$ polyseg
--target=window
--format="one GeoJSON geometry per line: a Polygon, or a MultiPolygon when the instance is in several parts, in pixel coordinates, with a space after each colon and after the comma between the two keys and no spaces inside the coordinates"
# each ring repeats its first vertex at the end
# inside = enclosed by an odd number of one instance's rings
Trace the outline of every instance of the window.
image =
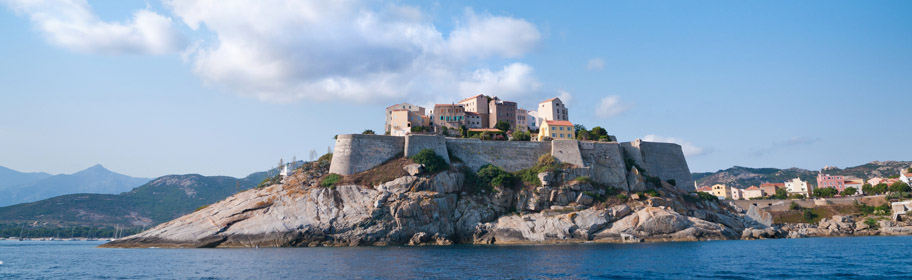
{"type": "Polygon", "coordinates": [[[560,137],[563,138],[564,136],[563,132],[562,134],[561,132],[560,137]]]}
{"type": "Polygon", "coordinates": [[[556,134],[554,133],[550,134],[552,135],[552,138],[556,137],[556,134]]]}

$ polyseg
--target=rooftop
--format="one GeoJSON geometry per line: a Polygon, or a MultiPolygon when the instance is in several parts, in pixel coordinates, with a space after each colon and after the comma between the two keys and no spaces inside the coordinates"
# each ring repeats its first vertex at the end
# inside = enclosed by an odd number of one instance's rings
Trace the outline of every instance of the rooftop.
{"type": "Polygon", "coordinates": [[[550,126],[573,126],[573,124],[571,122],[562,120],[558,121],[548,120],[545,122],[550,126]]]}
{"type": "Polygon", "coordinates": [[[460,103],[466,101],[467,101],[478,98],[479,97],[483,96],[483,94],[480,94],[470,97],[464,99],[459,101],[460,103]]]}

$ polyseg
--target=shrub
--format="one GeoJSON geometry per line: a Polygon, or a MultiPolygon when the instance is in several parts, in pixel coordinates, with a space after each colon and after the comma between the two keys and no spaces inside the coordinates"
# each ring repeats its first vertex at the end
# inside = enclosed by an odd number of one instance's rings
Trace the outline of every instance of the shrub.
{"type": "Polygon", "coordinates": [[[505,132],[510,130],[511,129],[511,125],[508,122],[504,121],[499,121],[495,124],[494,128],[505,132]]]}
{"type": "Polygon", "coordinates": [[[790,210],[802,210],[803,208],[801,205],[796,202],[792,201],[789,207],[790,210]]]}
{"type": "Polygon", "coordinates": [[[591,133],[598,136],[607,136],[607,131],[603,128],[599,126],[598,126],[591,128],[591,133]]]}
{"type": "Polygon", "coordinates": [[[666,180],[666,182],[673,186],[676,186],[676,180],[674,179],[668,179],[670,180],[666,180]]]}
{"type": "Polygon", "coordinates": [[[518,130],[512,133],[512,141],[529,141],[531,140],[531,136],[529,133],[522,131],[518,130]]]}
{"type": "Polygon", "coordinates": [[[878,227],[878,224],[876,220],[872,218],[868,218],[863,222],[867,225],[872,228],[874,228],[878,227]]]}
{"type": "Polygon", "coordinates": [[[334,188],[339,181],[341,181],[342,177],[341,175],[333,173],[331,173],[323,178],[319,184],[323,187],[334,188]]]}
{"type": "Polygon", "coordinates": [[[875,207],[864,204],[857,201],[854,202],[855,209],[863,215],[868,215],[873,214],[875,207]]]}
{"type": "Polygon", "coordinates": [[[650,189],[646,191],[645,190],[645,194],[651,197],[658,197],[660,196],[658,192],[656,190],[650,189]]]}
{"type": "Polygon", "coordinates": [[[718,197],[709,193],[703,192],[696,192],[698,198],[705,201],[717,201],[719,200],[718,197]]]}
{"type": "Polygon", "coordinates": [[[576,177],[575,179],[577,182],[586,184],[591,183],[591,178],[587,176],[576,177]]]}
{"type": "Polygon", "coordinates": [[[616,198],[622,201],[622,202],[626,202],[629,198],[626,194],[621,193],[621,194],[616,195],[616,198]]]}
{"type": "Polygon", "coordinates": [[[412,127],[411,128],[411,132],[425,132],[427,129],[427,127],[423,126],[414,126],[412,127]]]}
{"type": "Polygon", "coordinates": [[[645,182],[650,183],[655,187],[657,188],[661,188],[662,186],[662,182],[660,178],[658,177],[646,175],[644,178],[645,182]]]}
{"type": "Polygon", "coordinates": [[[790,194],[788,197],[788,198],[793,199],[805,199],[805,195],[801,194],[790,194]]]}
{"type": "Polygon", "coordinates": [[[904,182],[900,181],[897,181],[897,182],[890,185],[889,187],[889,191],[892,192],[908,192],[912,191],[912,189],[909,185],[904,182]]]}
{"type": "Polygon", "coordinates": [[[373,130],[367,129],[365,130],[360,134],[373,135],[376,133],[373,130]]]}
{"type": "Polygon", "coordinates": [[[849,188],[845,188],[841,194],[847,196],[855,195],[857,193],[857,189],[853,187],[847,187],[849,188]]]}
{"type": "Polygon", "coordinates": [[[515,179],[517,178],[512,174],[505,171],[499,167],[489,164],[487,164],[479,169],[477,173],[478,182],[483,186],[488,187],[512,187],[516,183],[515,179]]]}
{"type": "Polygon", "coordinates": [[[825,187],[823,188],[818,188],[813,190],[813,193],[815,197],[829,198],[834,196],[837,194],[838,190],[834,188],[825,187]]]}
{"type": "Polygon", "coordinates": [[[806,222],[811,223],[818,215],[811,210],[809,209],[805,209],[803,213],[803,217],[806,222]]]}
{"type": "Polygon", "coordinates": [[[430,149],[424,149],[410,158],[415,162],[424,165],[426,171],[430,173],[436,173],[445,170],[449,167],[445,160],[434,152],[434,150],[430,149]]]}

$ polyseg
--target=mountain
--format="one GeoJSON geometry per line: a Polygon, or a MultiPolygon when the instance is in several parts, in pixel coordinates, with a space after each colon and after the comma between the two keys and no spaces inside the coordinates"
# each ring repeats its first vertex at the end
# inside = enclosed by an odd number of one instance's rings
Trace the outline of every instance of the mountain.
{"type": "MultiPolygon", "coordinates": [[[[821,171],[796,168],[781,169],[773,168],[752,168],[736,166],[731,168],[713,172],[693,173],[693,177],[698,186],[710,186],[714,184],[725,184],[739,188],[744,188],[766,182],[775,183],[780,183],[797,177],[808,182],[813,185],[816,185],[816,176],[821,171]]],[[[883,177],[898,176],[900,169],[908,168],[912,165],[912,161],[874,161],[869,163],[853,167],[848,167],[843,169],[832,167],[825,168],[823,172],[833,175],[847,175],[862,178],[867,180],[874,177],[883,177]]]]}
{"type": "Polygon", "coordinates": [[[0,190],[10,187],[20,185],[31,183],[53,176],[49,174],[42,172],[29,173],[21,172],[4,167],[0,166],[0,190]]]}
{"type": "MultiPolygon", "coordinates": [[[[24,183],[13,185],[0,189],[0,207],[19,203],[31,202],[56,196],[68,194],[81,193],[114,194],[128,191],[149,181],[149,178],[136,178],[116,173],[109,170],[100,165],[96,165],[87,169],[71,174],[64,174],[51,176],[45,173],[22,173],[38,179],[26,182],[22,179],[19,180],[24,183]],[[42,174],[47,175],[42,178],[42,174]]],[[[26,178],[23,175],[15,178],[26,178]]]]}
{"type": "Polygon", "coordinates": [[[0,208],[0,228],[23,223],[37,224],[53,227],[83,226],[100,227],[106,226],[139,227],[155,225],[194,211],[199,207],[213,203],[238,192],[255,186],[267,177],[266,172],[258,172],[241,179],[224,176],[204,176],[196,174],[162,176],[130,191],[118,194],[70,194],[34,202],[14,205],[0,208]]]}

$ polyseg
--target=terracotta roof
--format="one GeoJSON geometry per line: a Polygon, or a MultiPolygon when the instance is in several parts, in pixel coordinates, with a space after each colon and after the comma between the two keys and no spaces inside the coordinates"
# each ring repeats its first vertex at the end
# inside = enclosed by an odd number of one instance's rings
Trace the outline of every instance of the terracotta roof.
{"type": "Polygon", "coordinates": [[[547,120],[546,123],[550,126],[573,126],[573,124],[571,122],[567,121],[562,121],[564,120],[559,121],[547,120]]]}
{"type": "Polygon", "coordinates": [[[551,98],[541,102],[539,104],[553,101],[554,100],[558,99],[558,97],[553,97],[555,98],[551,98]]]}
{"type": "Polygon", "coordinates": [[[905,173],[904,176],[908,178],[908,177],[912,177],[912,173],[905,173]]]}
{"type": "Polygon", "coordinates": [[[393,109],[395,110],[390,110],[394,112],[399,111],[410,111],[407,109],[393,109]]]}
{"type": "Polygon", "coordinates": [[[701,187],[696,190],[698,191],[712,191],[712,189],[710,187],[706,186],[702,187],[701,187]]]}
{"type": "Polygon", "coordinates": [[[750,186],[750,187],[745,190],[759,190],[761,189],[756,186],[750,186]]]}
{"type": "Polygon", "coordinates": [[[480,94],[470,97],[464,99],[459,101],[460,103],[466,101],[473,99],[475,99],[479,97],[479,96],[483,96],[483,94],[480,94]]]}

